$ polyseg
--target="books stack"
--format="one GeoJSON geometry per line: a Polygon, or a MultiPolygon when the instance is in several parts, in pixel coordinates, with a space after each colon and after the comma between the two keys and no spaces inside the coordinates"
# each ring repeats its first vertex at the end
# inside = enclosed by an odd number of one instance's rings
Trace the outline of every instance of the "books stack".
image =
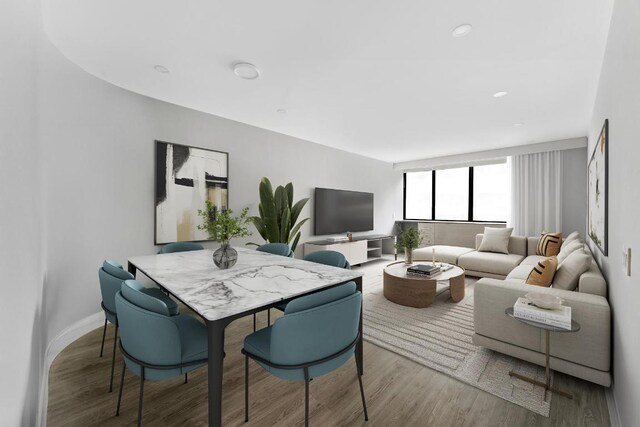
{"type": "Polygon", "coordinates": [[[441,272],[440,266],[427,265],[421,264],[417,264],[411,266],[407,268],[407,273],[419,275],[424,276],[431,277],[441,272]]]}
{"type": "Polygon", "coordinates": [[[571,329],[571,307],[565,306],[555,309],[544,309],[536,306],[527,299],[521,296],[514,305],[514,317],[536,322],[559,328],[569,330],[571,329]]]}

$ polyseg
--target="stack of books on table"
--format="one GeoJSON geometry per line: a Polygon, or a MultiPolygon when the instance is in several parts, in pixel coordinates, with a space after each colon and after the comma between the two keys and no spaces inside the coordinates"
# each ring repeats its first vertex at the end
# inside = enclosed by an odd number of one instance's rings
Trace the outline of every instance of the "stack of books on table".
{"type": "Polygon", "coordinates": [[[567,330],[571,330],[571,307],[565,306],[555,309],[546,309],[538,307],[532,303],[526,298],[520,296],[514,305],[514,317],[520,318],[520,319],[532,321],[567,330]]]}
{"type": "Polygon", "coordinates": [[[430,277],[440,273],[441,270],[440,266],[429,265],[421,264],[417,264],[411,266],[407,268],[407,273],[430,277]]]}

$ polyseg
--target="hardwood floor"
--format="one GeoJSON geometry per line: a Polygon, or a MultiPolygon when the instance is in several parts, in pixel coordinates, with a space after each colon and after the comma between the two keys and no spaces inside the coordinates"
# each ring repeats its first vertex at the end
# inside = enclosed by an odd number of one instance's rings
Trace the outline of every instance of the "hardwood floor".
{"type": "MultiPolygon", "coordinates": [[[[316,426],[609,426],[609,416],[602,387],[557,372],[556,379],[560,387],[574,394],[573,401],[556,395],[553,399],[550,417],[546,418],[369,343],[365,342],[365,374],[363,378],[369,413],[369,423],[364,421],[353,359],[331,374],[313,380],[310,385],[310,424],[316,426]]],[[[48,426],[136,425],[139,379],[127,370],[120,416],[114,417],[122,362],[119,353],[116,360],[114,391],[108,394],[113,328],[109,326],[104,356],[99,358],[102,328],[92,331],[67,347],[52,364],[49,379],[48,426]]],[[[304,420],[304,383],[284,381],[271,376],[254,363],[250,361],[250,423],[244,423],[244,359],[240,352],[243,338],[252,331],[252,318],[248,317],[230,324],[226,332],[223,398],[223,425],[228,426],[279,426],[302,425],[304,420]]],[[[183,378],[145,382],[143,424],[149,426],[178,425],[207,425],[206,367],[189,374],[189,382],[183,385],[183,378]]],[[[266,325],[266,313],[261,313],[258,320],[261,326],[266,325]]],[[[367,266],[366,273],[377,266],[367,266]]]]}

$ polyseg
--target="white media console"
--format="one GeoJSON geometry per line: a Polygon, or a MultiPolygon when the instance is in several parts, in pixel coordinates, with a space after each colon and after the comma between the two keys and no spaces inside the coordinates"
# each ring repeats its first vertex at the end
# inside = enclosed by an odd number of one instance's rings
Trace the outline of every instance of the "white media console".
{"type": "Polygon", "coordinates": [[[314,252],[324,250],[330,250],[342,253],[351,265],[356,265],[381,258],[383,254],[390,254],[396,256],[395,243],[395,236],[387,235],[366,235],[362,236],[354,236],[352,241],[344,241],[336,242],[329,240],[322,240],[307,242],[304,245],[304,255],[314,252]]]}

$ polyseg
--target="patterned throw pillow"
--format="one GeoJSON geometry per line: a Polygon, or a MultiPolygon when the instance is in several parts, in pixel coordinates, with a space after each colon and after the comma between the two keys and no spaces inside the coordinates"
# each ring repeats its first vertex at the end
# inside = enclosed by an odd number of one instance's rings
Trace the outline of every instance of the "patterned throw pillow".
{"type": "Polygon", "coordinates": [[[549,257],[558,255],[560,251],[561,246],[562,242],[562,232],[556,233],[543,233],[541,236],[538,244],[536,253],[537,255],[549,257]]]}
{"type": "Polygon", "coordinates": [[[556,257],[551,257],[541,261],[533,268],[526,281],[526,285],[527,284],[545,287],[549,287],[552,283],[555,275],[558,264],[556,257]]]}

